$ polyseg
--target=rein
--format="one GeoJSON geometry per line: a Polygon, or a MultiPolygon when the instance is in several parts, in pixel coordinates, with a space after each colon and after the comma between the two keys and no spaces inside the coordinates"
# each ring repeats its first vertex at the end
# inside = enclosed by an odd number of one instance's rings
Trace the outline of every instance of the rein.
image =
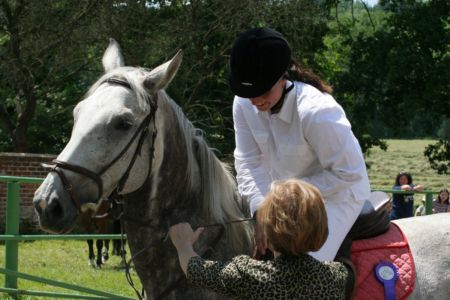
{"type": "MultiPolygon", "coordinates": [[[[149,97],[148,102],[150,106],[150,112],[144,119],[129,141],[118,155],[108,164],[96,173],[82,166],[80,166],[67,162],[55,159],[50,163],[41,165],[50,172],[54,172],[58,175],[62,182],[65,190],[69,193],[71,199],[79,211],[82,205],[89,202],[97,203],[103,194],[103,183],[101,176],[119,160],[126,153],[138,136],[139,138],[136,148],[129,165],[111,194],[107,199],[116,197],[122,190],[129,176],[131,170],[138,156],[141,152],[142,146],[149,132],[149,127],[152,123],[152,138],[150,148],[150,169],[147,176],[150,176],[153,156],[154,158],[154,143],[157,133],[155,117],[157,106],[157,97],[155,100],[149,97]],[[78,199],[73,192],[72,186],[62,170],[68,170],[80,174],[93,180],[97,185],[98,193],[95,201],[91,201],[83,202],[78,199]]],[[[120,85],[131,90],[132,88],[128,82],[115,78],[111,78],[106,80],[101,84],[106,83],[120,85]]]]}

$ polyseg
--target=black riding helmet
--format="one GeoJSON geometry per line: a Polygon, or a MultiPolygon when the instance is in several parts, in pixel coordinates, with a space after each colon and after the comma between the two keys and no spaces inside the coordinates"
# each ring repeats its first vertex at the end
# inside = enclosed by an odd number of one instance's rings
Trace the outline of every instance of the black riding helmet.
{"type": "Polygon", "coordinates": [[[291,62],[291,48],[280,32],[267,28],[255,28],[242,33],[235,42],[232,48],[230,62],[231,73],[229,79],[230,88],[235,95],[246,98],[251,98],[259,96],[270,90],[275,83],[280,79],[287,70],[291,62]]]}

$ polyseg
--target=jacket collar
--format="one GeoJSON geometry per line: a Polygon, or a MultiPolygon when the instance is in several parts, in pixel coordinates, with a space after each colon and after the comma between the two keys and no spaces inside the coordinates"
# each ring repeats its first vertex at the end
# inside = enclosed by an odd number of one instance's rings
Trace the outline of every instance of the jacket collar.
{"type": "MultiPolygon", "coordinates": [[[[279,112],[275,114],[273,114],[273,116],[285,122],[290,124],[292,122],[293,116],[293,115],[296,111],[296,98],[297,90],[296,92],[297,87],[295,84],[295,82],[287,81],[287,86],[294,85],[294,86],[285,96],[284,102],[279,112]]],[[[258,110],[254,105],[253,108],[257,114],[264,117],[269,118],[271,114],[270,112],[262,112],[258,110]]]]}

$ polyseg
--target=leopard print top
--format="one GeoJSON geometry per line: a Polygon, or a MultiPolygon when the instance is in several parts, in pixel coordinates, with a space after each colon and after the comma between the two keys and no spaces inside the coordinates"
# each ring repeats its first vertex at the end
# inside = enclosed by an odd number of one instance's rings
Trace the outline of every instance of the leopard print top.
{"type": "Polygon", "coordinates": [[[235,299],[277,299],[281,300],[304,299],[345,299],[345,287],[348,271],[344,264],[337,262],[321,262],[308,255],[302,255],[295,257],[285,257],[281,256],[271,261],[261,261],[255,260],[245,255],[234,257],[231,261],[222,262],[205,260],[198,256],[191,258],[188,263],[187,278],[192,285],[202,288],[206,288],[235,299]]]}

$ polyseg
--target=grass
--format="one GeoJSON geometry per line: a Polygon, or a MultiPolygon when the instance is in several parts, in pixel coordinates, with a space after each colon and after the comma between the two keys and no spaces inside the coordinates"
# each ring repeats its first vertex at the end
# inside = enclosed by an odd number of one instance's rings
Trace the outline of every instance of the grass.
{"type": "MultiPolygon", "coordinates": [[[[87,243],[81,240],[73,241],[52,240],[48,241],[19,242],[19,266],[18,271],[24,273],[93,289],[118,295],[136,298],[134,290],[130,287],[126,279],[124,269],[119,268],[120,261],[120,257],[111,255],[107,263],[103,265],[101,269],[95,269],[88,265],[88,250],[87,243]]],[[[24,290],[29,290],[55,292],[70,294],[82,294],[82,293],[22,279],[18,279],[18,288],[24,290]]],[[[0,266],[5,267],[5,245],[0,245],[0,266]]],[[[136,287],[140,291],[141,285],[135,272],[132,269],[131,274],[136,287]]],[[[20,299],[42,299],[42,297],[32,296],[20,296],[20,299]]],[[[0,294],[0,299],[13,299],[4,294],[0,294]]],[[[0,284],[4,287],[4,276],[0,276],[0,284]]],[[[130,258],[128,249],[127,258],[130,258]]]]}
{"type": "Polygon", "coordinates": [[[426,158],[423,154],[426,146],[437,141],[432,140],[387,140],[388,148],[386,152],[379,149],[373,149],[366,160],[370,167],[368,171],[372,189],[379,188],[390,189],[394,184],[396,175],[401,171],[405,171],[411,174],[413,179],[413,183],[418,184],[422,184],[426,189],[430,189],[434,191],[438,191],[445,187],[449,188],[450,180],[450,175],[440,175],[431,168],[426,158]]]}

